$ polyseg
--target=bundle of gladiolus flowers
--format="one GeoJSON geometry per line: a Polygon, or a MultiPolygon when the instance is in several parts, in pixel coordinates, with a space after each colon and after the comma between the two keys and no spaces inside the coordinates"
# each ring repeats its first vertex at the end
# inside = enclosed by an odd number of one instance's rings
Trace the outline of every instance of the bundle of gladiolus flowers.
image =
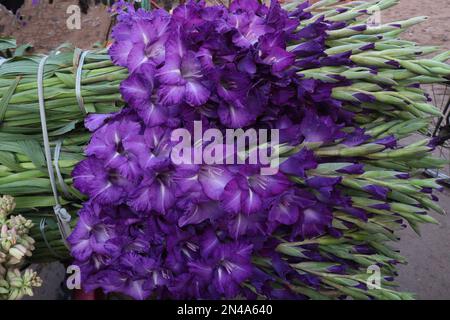
{"type": "MultiPolygon", "coordinates": [[[[129,77],[121,83],[121,93],[128,106],[117,114],[89,116],[86,123],[93,136],[86,150],[87,159],[78,164],[73,173],[75,187],[90,198],[80,213],[80,221],[69,239],[76,262],[82,269],[84,287],[89,291],[99,287],[108,292],[121,292],[139,300],[150,297],[215,299],[240,297],[299,298],[304,296],[297,286],[318,288],[328,280],[320,276],[322,271],[346,275],[358,261],[346,260],[347,255],[374,252],[370,245],[337,247],[335,252],[322,252],[314,241],[300,249],[288,245],[327,234],[338,243],[344,236],[342,228],[333,224],[333,215],[342,217],[340,223],[350,229],[374,217],[376,213],[365,210],[342,190],[343,176],[371,175],[372,169],[359,161],[357,152],[352,158],[339,157],[342,151],[352,156],[351,151],[368,142],[367,148],[376,153],[396,147],[396,138],[388,134],[378,138],[354,122],[354,115],[332,96],[334,87],[352,87],[352,82],[342,76],[334,76],[331,83],[303,76],[302,70],[337,66],[353,66],[349,51],[332,55],[325,55],[327,33],[342,26],[319,17],[304,27],[301,23],[312,18],[306,3],[287,13],[275,0],[269,7],[248,0],[233,2],[230,7],[210,6],[192,1],[169,14],[163,10],[145,11],[128,6],[119,14],[119,21],[112,33],[115,41],[110,51],[113,62],[129,69],[129,77]],[[194,164],[177,165],[171,156],[177,143],[170,137],[175,129],[184,128],[194,136],[194,121],[200,122],[203,128],[214,128],[224,132],[230,128],[278,129],[282,146],[294,148],[274,175],[262,175],[257,164],[194,164]],[[315,148],[337,142],[341,147],[315,152],[315,148]]],[[[381,212],[393,208],[386,201],[391,188],[380,183],[361,182],[356,188],[369,198],[364,206],[381,212]]],[[[356,105],[376,102],[376,97],[366,90],[355,88],[355,92],[345,92],[356,105]]],[[[385,170],[384,177],[400,181],[410,174],[385,170]]],[[[397,208],[409,214],[425,212],[418,206],[397,208]]],[[[355,290],[366,290],[366,284],[351,276],[355,290]]],[[[391,265],[394,259],[378,262],[375,255],[369,263],[391,265]]],[[[358,47],[363,52],[375,48],[374,43],[358,47]]],[[[387,65],[398,66],[397,61],[388,61],[387,65]]],[[[194,141],[205,146],[212,141],[194,141]]],[[[359,31],[366,26],[348,29],[359,31]]]]}
{"type": "MultiPolygon", "coordinates": [[[[435,179],[424,179],[422,169],[439,167],[443,161],[430,155],[439,140],[422,139],[406,146],[401,139],[426,131],[432,117],[440,115],[420,85],[443,82],[450,74],[448,51],[428,60],[416,57],[436,51],[435,47],[422,47],[396,38],[401,32],[425,19],[419,18],[377,26],[366,24],[367,13],[395,6],[396,0],[339,4],[337,0],[323,0],[311,5],[307,2],[263,5],[255,0],[234,0],[230,6],[208,6],[202,1],[191,1],[174,9],[170,14],[162,10],[144,11],[122,1],[114,6],[119,18],[113,32],[114,42],[109,51],[114,67],[95,53],[85,68],[83,92],[96,105],[108,100],[112,84],[91,85],[108,74],[95,68],[115,71],[116,81],[128,71],[119,89],[126,106],[112,114],[98,107],[84,121],[89,134],[75,125],[81,115],[60,106],[66,94],[72,97],[74,85],[66,65],[59,63],[47,74],[47,85],[56,92],[46,96],[52,116],[50,129],[53,142],[63,141],[58,161],[62,167],[60,188],[67,184],[61,204],[73,210],[84,200],[76,227],[68,240],[75,263],[81,268],[83,290],[90,291],[101,288],[104,292],[122,294],[138,299],[210,299],[233,298],[297,299],[409,299],[413,295],[395,291],[396,265],[406,261],[388,242],[398,240],[396,232],[408,224],[418,232],[419,223],[437,223],[427,212],[431,210],[443,213],[432,190],[441,188],[435,179]],[[270,174],[266,174],[267,164],[250,162],[254,149],[243,153],[221,139],[232,131],[239,137],[251,132],[277,132],[269,140],[257,137],[258,150],[267,151],[270,174]],[[381,276],[379,285],[372,285],[369,271],[379,269],[381,276]],[[99,101],[94,92],[102,87],[105,97],[99,101]],[[80,149],[88,142],[83,161],[80,149]],[[180,132],[190,137],[186,142],[180,132]]],[[[10,139],[1,151],[0,191],[19,197],[18,209],[36,208],[47,218],[52,194],[41,159],[33,153],[41,146],[34,130],[19,131],[26,123],[14,123],[14,116],[37,106],[22,107],[16,79],[4,79],[6,89],[0,92],[1,100],[12,102],[13,108],[4,112],[5,126],[0,132],[10,139]],[[16,133],[34,135],[27,145],[14,139],[16,133]],[[32,186],[24,186],[16,179],[24,176],[32,186]],[[47,194],[45,200],[38,200],[39,194],[47,194]]],[[[63,245],[54,244],[59,255],[64,253],[63,245]]],[[[32,90],[28,82],[19,89],[32,90]]],[[[22,93],[23,99],[34,99],[22,93]]],[[[246,146],[252,139],[246,136],[246,146]]]]}

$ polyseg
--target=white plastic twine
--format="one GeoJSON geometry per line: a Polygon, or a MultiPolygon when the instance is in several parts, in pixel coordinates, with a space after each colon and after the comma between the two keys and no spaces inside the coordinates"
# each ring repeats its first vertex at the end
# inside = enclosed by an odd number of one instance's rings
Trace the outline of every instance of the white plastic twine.
{"type": "Polygon", "coordinates": [[[60,204],[58,192],[56,184],[52,161],[51,152],[46,121],[45,104],[43,82],[44,69],[48,56],[44,56],[41,60],[39,64],[37,77],[38,91],[38,97],[40,113],[41,124],[43,136],[44,150],[51,186],[55,201],[54,212],[57,219],[59,230],[66,246],[68,247],[66,240],[69,235],[70,235],[71,231],[70,225],[71,217],[65,209],[60,204]]]}
{"type": "Polygon", "coordinates": [[[84,61],[89,51],[85,51],[83,52],[82,52],[78,61],[78,64],[76,72],[75,90],[76,96],[77,101],[81,111],[86,116],[87,112],[84,105],[84,101],[81,94],[81,90],[82,72],[84,61]]]}
{"type": "Polygon", "coordinates": [[[69,189],[63,178],[59,165],[60,153],[61,155],[62,141],[60,140],[59,139],[56,143],[54,154],[54,167],[55,169],[58,182],[63,192],[66,197],[70,197],[70,194],[69,189]]]}

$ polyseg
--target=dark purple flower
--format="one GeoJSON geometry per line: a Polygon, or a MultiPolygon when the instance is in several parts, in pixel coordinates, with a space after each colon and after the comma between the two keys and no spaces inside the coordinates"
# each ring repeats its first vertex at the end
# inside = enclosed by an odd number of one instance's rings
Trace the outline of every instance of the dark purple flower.
{"type": "Polygon", "coordinates": [[[132,72],[148,64],[158,66],[164,61],[165,55],[165,44],[169,35],[169,31],[170,15],[163,10],[154,10],[151,14],[147,15],[140,19],[134,19],[131,23],[128,21],[119,23],[114,29],[113,33],[113,37],[116,41],[111,47],[109,52],[113,61],[117,64],[128,68],[132,72]]]}
{"type": "Polygon", "coordinates": [[[166,172],[162,171],[154,174],[148,174],[138,187],[134,189],[129,198],[128,203],[133,209],[139,212],[148,212],[152,210],[160,214],[166,214],[171,207],[175,204],[174,183],[170,172],[166,172]]]}
{"type": "Polygon", "coordinates": [[[299,220],[295,226],[292,236],[294,237],[299,236],[304,239],[316,237],[325,233],[328,228],[331,227],[333,216],[331,210],[326,206],[322,204],[318,203],[305,209],[301,212],[299,220]]]}
{"type": "Polygon", "coordinates": [[[71,245],[71,253],[76,260],[81,261],[86,261],[94,253],[104,254],[108,253],[108,249],[107,242],[116,236],[116,233],[114,221],[110,219],[102,219],[101,214],[101,208],[98,204],[92,203],[87,203],[83,209],[79,211],[79,219],[76,227],[68,239],[68,241],[71,245]]]}
{"type": "Polygon", "coordinates": [[[311,205],[314,205],[316,202],[315,198],[305,193],[298,195],[294,190],[290,190],[280,195],[271,201],[269,207],[269,214],[268,218],[269,222],[275,222],[280,224],[289,225],[293,225],[298,221],[300,213],[302,209],[311,205]]]}
{"type": "Polygon", "coordinates": [[[203,166],[198,174],[198,180],[201,184],[204,192],[210,199],[215,200],[220,200],[225,188],[229,182],[233,179],[232,173],[224,167],[218,166],[203,166]]]}
{"type": "Polygon", "coordinates": [[[133,108],[137,108],[152,101],[152,97],[154,86],[155,78],[154,80],[156,69],[151,65],[144,65],[139,71],[135,72],[122,82],[120,88],[121,93],[125,101],[130,104],[133,108]]]}
{"type": "Polygon", "coordinates": [[[390,190],[388,188],[376,185],[368,185],[362,188],[367,192],[369,193],[375,197],[376,199],[385,200],[387,199],[387,195],[390,190]]]}
{"type": "Polygon", "coordinates": [[[204,221],[209,220],[213,222],[224,213],[220,206],[219,202],[210,200],[202,195],[201,195],[193,199],[192,197],[185,198],[184,200],[180,201],[179,206],[183,208],[183,214],[178,221],[178,225],[182,228],[188,225],[196,224],[200,224],[204,221]]]}
{"type": "Polygon", "coordinates": [[[132,180],[140,175],[139,158],[145,156],[145,145],[143,136],[140,135],[141,127],[138,122],[123,120],[123,121],[112,123],[104,126],[94,133],[90,143],[85,151],[88,156],[93,156],[104,161],[104,167],[115,170],[125,177],[132,180]]]}
{"type": "Polygon", "coordinates": [[[397,145],[397,140],[395,137],[395,136],[390,135],[383,138],[379,139],[373,142],[376,144],[384,145],[387,148],[395,148],[397,145]]]}
{"type": "Polygon", "coordinates": [[[211,252],[209,256],[203,261],[202,260],[189,263],[189,270],[199,278],[210,283],[218,293],[223,295],[228,298],[234,298],[240,293],[240,285],[251,276],[253,267],[251,263],[252,245],[237,242],[217,245],[211,252]]]}
{"type": "Polygon", "coordinates": [[[145,130],[143,138],[145,142],[142,152],[143,156],[139,158],[140,167],[145,170],[155,170],[157,171],[162,168],[166,168],[171,162],[171,153],[173,145],[170,139],[172,130],[170,129],[156,126],[154,127],[150,127],[145,130]]]}
{"type": "Polygon", "coordinates": [[[277,74],[286,69],[293,66],[296,57],[294,53],[291,53],[285,50],[284,46],[285,44],[285,39],[283,39],[283,34],[277,34],[279,35],[262,36],[260,41],[261,45],[261,50],[262,54],[261,58],[263,62],[271,66],[273,74],[277,74]]]}
{"type": "Polygon", "coordinates": [[[353,132],[347,135],[342,143],[343,144],[349,147],[352,147],[360,145],[365,142],[372,137],[368,136],[370,135],[365,134],[364,130],[360,128],[356,128],[353,132]]]}
{"type": "Polygon", "coordinates": [[[364,172],[364,164],[361,164],[357,163],[355,164],[351,164],[342,168],[337,170],[337,172],[347,174],[363,174],[364,172]]]}
{"type": "MultiPolygon", "coordinates": [[[[236,13],[229,15],[227,22],[230,28],[234,30],[232,40],[234,44],[240,47],[245,48],[255,45],[261,36],[272,31],[272,28],[267,25],[263,18],[260,17],[251,11],[246,11],[236,10],[236,13]]],[[[251,0],[248,2],[252,2],[255,0],[251,0]]]]}
{"type": "Polygon", "coordinates": [[[224,210],[230,213],[236,213],[252,214],[258,212],[262,207],[262,198],[254,191],[249,187],[247,178],[241,175],[237,175],[226,185],[223,193],[221,197],[221,204],[224,210]]]}
{"type": "Polygon", "coordinates": [[[267,228],[265,225],[267,219],[265,211],[260,211],[255,214],[250,215],[243,213],[232,214],[228,214],[222,218],[225,220],[227,226],[226,230],[228,231],[230,237],[236,240],[240,238],[244,238],[253,237],[260,235],[267,235],[267,228]]]}
{"type": "Polygon", "coordinates": [[[194,52],[186,50],[180,34],[175,33],[173,38],[168,41],[166,58],[164,66],[157,72],[157,77],[161,84],[160,92],[161,96],[161,103],[164,105],[180,104],[184,99],[190,106],[200,106],[206,102],[210,96],[210,92],[206,85],[206,82],[204,78],[200,61],[194,52]]]}
{"type": "Polygon", "coordinates": [[[280,169],[283,173],[297,176],[303,178],[305,177],[305,171],[309,169],[313,169],[317,167],[316,159],[313,151],[304,148],[294,155],[289,157],[288,159],[281,164],[280,169]]]}
{"type": "Polygon", "coordinates": [[[74,187],[91,198],[96,200],[103,204],[117,204],[123,201],[126,195],[126,191],[130,183],[115,170],[105,170],[105,165],[103,161],[93,158],[89,158],[79,163],[72,172],[72,176],[74,180],[74,187]]]}
{"type": "Polygon", "coordinates": [[[305,139],[304,142],[313,142],[326,143],[340,138],[345,136],[341,130],[342,126],[336,125],[332,118],[328,116],[320,116],[316,114],[313,110],[308,110],[305,115],[300,125],[300,129],[305,139]]]}

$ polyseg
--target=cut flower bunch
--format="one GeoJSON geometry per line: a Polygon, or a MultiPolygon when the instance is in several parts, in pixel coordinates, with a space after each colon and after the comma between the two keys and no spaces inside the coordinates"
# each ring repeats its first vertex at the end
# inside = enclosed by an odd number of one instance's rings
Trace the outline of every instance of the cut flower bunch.
{"type": "MultiPolygon", "coordinates": [[[[121,293],[135,298],[206,299],[234,298],[301,299],[409,299],[413,295],[395,291],[396,264],[407,262],[388,242],[398,240],[396,232],[408,224],[418,232],[419,223],[437,223],[427,212],[431,210],[443,213],[432,190],[441,189],[436,180],[422,178],[422,169],[439,167],[443,161],[432,157],[431,152],[439,141],[427,138],[405,146],[400,140],[426,130],[432,118],[440,114],[422,88],[422,84],[443,82],[450,74],[448,51],[428,60],[417,57],[437,51],[436,47],[420,47],[412,42],[396,39],[400,33],[425,19],[419,18],[376,26],[366,24],[369,13],[396,5],[395,0],[339,4],[337,0],[324,0],[314,4],[294,2],[282,6],[275,0],[268,7],[252,0],[236,1],[229,8],[191,1],[174,9],[171,14],[162,10],[144,11],[121,1],[115,6],[119,21],[113,31],[114,42],[109,51],[118,80],[101,84],[110,100],[115,89],[124,101],[109,100],[127,106],[114,113],[99,109],[84,120],[89,134],[77,126],[81,113],[66,113],[59,91],[71,96],[74,110],[72,68],[58,64],[47,75],[45,91],[54,89],[55,95],[46,96],[46,102],[56,104],[50,110],[57,120],[48,119],[49,125],[56,124],[51,136],[53,148],[61,141],[61,203],[73,211],[85,200],[75,228],[68,240],[75,263],[81,267],[83,289],[88,291],[100,288],[109,293],[121,293]],[[278,129],[281,143],[274,148],[281,158],[280,172],[270,176],[260,175],[260,166],[222,164],[176,165],[170,156],[176,144],[171,139],[172,131],[181,128],[193,131],[195,121],[201,122],[204,129],[278,129]],[[368,284],[368,267],[379,267],[382,277],[381,286],[375,289],[368,284]]],[[[15,123],[15,112],[24,112],[18,88],[29,90],[26,110],[37,110],[35,83],[10,76],[1,79],[0,106],[5,115],[0,133],[11,138],[1,150],[0,192],[20,196],[19,206],[21,210],[37,209],[36,216],[48,216],[53,204],[44,161],[35,154],[41,147],[38,118],[33,120],[34,131],[20,131],[22,139],[18,139],[14,127],[27,129],[28,123],[15,123]]],[[[86,80],[111,61],[92,62],[84,74],[86,80]]],[[[84,91],[95,100],[96,88],[84,91]]],[[[6,61],[2,69],[20,61],[6,61]]],[[[58,254],[64,254],[64,245],[59,245],[58,254]]]]}
{"type": "Polygon", "coordinates": [[[25,219],[22,215],[10,216],[15,207],[14,197],[8,196],[2,196],[0,199],[0,300],[8,299],[11,300],[18,300],[26,295],[33,296],[33,287],[41,287],[42,281],[33,270],[29,268],[23,269],[27,257],[31,256],[34,249],[34,239],[29,236],[29,232],[32,226],[32,221],[25,219]]]}
{"type": "MultiPolygon", "coordinates": [[[[366,25],[344,27],[340,21],[332,22],[309,14],[307,2],[288,13],[274,0],[269,8],[254,1],[235,1],[227,8],[192,1],[175,9],[171,15],[161,10],[145,11],[124,5],[113,33],[114,43],[109,52],[113,61],[129,70],[129,77],[121,83],[121,93],[128,107],[113,115],[94,115],[87,118],[86,125],[94,133],[86,151],[87,158],[73,170],[74,186],[90,198],[80,213],[80,220],[69,240],[76,263],[81,267],[85,290],[100,288],[107,292],[120,292],[136,298],[214,299],[223,298],[307,298],[314,289],[316,296],[344,295],[346,289],[353,297],[408,297],[383,289],[373,292],[366,285],[367,273],[361,275],[361,269],[377,264],[382,270],[384,287],[395,274],[393,265],[403,259],[386,246],[367,241],[370,237],[387,234],[404,218],[413,222],[432,221],[423,205],[433,201],[425,193],[438,186],[434,181],[409,179],[411,174],[393,167],[381,170],[383,161],[431,151],[433,142],[426,141],[398,150],[395,125],[379,132],[379,127],[364,128],[353,111],[368,105],[374,107],[391,94],[393,105],[404,104],[402,130],[405,122],[415,124],[424,111],[434,111],[423,95],[421,104],[405,102],[417,93],[389,90],[396,86],[394,78],[384,81],[376,66],[397,69],[402,64],[385,56],[371,58],[380,63],[365,69],[354,66],[357,55],[347,48],[326,54],[326,40],[332,35],[365,32],[366,25]],[[262,176],[257,165],[175,165],[170,157],[175,144],[171,139],[171,132],[179,127],[193,131],[193,121],[200,121],[206,128],[267,128],[280,130],[284,161],[276,175],[262,176]],[[347,69],[381,78],[374,81],[354,83],[344,75],[347,69]],[[343,71],[327,75],[329,81],[316,78],[322,74],[314,69],[343,71]],[[358,226],[369,226],[380,230],[380,234],[372,234],[358,226]],[[337,97],[350,101],[354,107],[347,109],[337,97]],[[408,205],[397,201],[408,197],[408,205]]],[[[370,42],[356,47],[361,53],[372,52],[377,46],[370,42]]],[[[358,115],[372,122],[371,113],[358,115]]]]}

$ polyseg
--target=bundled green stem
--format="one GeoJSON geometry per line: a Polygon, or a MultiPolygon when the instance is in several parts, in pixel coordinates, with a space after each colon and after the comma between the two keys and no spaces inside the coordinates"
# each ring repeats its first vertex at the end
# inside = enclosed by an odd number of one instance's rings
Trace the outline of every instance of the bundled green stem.
{"type": "MultiPolygon", "coordinates": [[[[37,84],[37,71],[41,56],[23,56],[12,58],[3,63],[0,69],[0,121],[1,125],[0,136],[1,141],[14,141],[19,138],[24,139],[32,137],[38,139],[41,135],[41,123],[39,111],[37,84]]],[[[77,101],[75,88],[76,74],[80,50],[63,50],[63,51],[51,54],[46,63],[43,82],[46,113],[50,136],[59,136],[71,131],[83,121],[84,116],[77,101]]],[[[105,50],[98,50],[87,54],[83,68],[81,84],[81,95],[84,101],[84,108],[91,113],[108,113],[116,111],[122,105],[119,90],[120,82],[127,77],[127,70],[113,65],[105,50]]]]}

